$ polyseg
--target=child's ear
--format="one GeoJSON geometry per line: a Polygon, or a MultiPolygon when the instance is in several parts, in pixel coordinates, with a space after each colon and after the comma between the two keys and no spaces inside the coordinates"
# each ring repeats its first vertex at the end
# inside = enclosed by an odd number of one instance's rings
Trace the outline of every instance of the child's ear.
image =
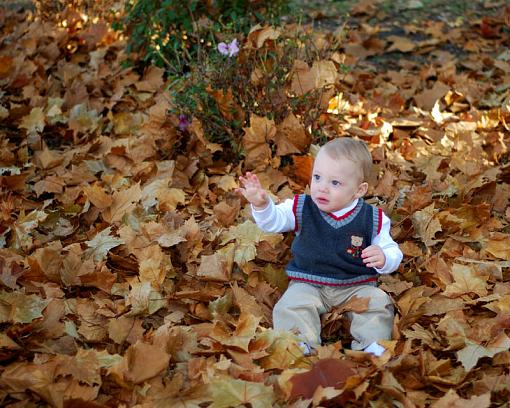
{"type": "Polygon", "coordinates": [[[368,183],[366,182],[364,182],[360,184],[357,191],[355,195],[355,198],[360,198],[364,196],[367,193],[368,189],[368,183]]]}

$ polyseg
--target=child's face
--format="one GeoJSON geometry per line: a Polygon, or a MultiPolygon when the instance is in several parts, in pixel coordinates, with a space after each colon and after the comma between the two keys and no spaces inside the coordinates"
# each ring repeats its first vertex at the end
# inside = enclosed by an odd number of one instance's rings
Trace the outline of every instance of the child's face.
{"type": "Polygon", "coordinates": [[[356,199],[362,197],[366,192],[368,188],[368,184],[361,181],[361,169],[354,162],[344,158],[335,159],[331,157],[324,151],[319,151],[313,167],[311,186],[311,195],[312,199],[319,209],[326,212],[334,212],[346,207],[356,199]]]}

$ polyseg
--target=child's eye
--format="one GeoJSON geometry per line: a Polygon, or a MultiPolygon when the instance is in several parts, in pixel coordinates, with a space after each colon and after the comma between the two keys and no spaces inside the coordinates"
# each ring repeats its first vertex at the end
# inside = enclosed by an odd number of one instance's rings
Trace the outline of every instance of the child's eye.
{"type": "Polygon", "coordinates": [[[320,179],[320,175],[316,174],[313,175],[314,180],[318,181],[320,179]]]}
{"type": "Polygon", "coordinates": [[[336,186],[340,186],[341,185],[340,181],[334,180],[332,181],[332,185],[336,187],[336,186]]]}

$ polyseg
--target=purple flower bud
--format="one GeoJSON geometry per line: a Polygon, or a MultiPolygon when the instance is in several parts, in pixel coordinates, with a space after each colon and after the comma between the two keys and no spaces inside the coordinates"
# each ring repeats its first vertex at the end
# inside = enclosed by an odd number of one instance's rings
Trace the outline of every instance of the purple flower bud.
{"type": "Polygon", "coordinates": [[[179,124],[178,126],[181,131],[185,131],[191,124],[191,123],[187,115],[183,114],[180,114],[179,117],[179,124]]]}

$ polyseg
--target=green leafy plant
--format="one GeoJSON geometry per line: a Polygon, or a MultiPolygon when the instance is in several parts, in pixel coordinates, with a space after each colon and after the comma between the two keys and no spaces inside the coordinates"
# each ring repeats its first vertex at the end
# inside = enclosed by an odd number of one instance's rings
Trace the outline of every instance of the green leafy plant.
{"type": "Polygon", "coordinates": [[[247,33],[250,27],[258,23],[276,23],[281,15],[289,10],[287,1],[281,0],[261,0],[257,1],[243,0],[218,0],[214,1],[194,0],[187,1],[169,0],[135,0],[126,3],[126,13],[124,18],[117,21],[114,27],[126,31],[129,35],[127,51],[139,53],[142,61],[166,67],[166,69],[178,73],[186,72],[189,68],[189,64],[206,49],[215,48],[217,40],[217,33],[233,32],[238,33],[247,33]]]}

